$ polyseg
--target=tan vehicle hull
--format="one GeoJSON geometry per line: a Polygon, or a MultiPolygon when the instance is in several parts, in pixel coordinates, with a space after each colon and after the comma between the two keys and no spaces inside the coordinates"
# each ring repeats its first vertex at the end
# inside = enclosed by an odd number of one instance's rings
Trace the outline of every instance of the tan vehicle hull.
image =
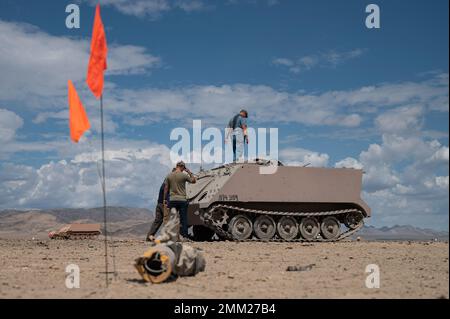
{"type": "Polygon", "coordinates": [[[322,168],[278,166],[273,174],[262,174],[261,168],[267,167],[266,162],[233,164],[198,173],[198,183],[188,185],[187,192],[190,202],[188,213],[189,225],[205,225],[203,213],[216,205],[221,205],[230,211],[226,214],[230,217],[238,213],[247,214],[252,223],[257,214],[267,212],[276,223],[275,212],[279,212],[297,219],[296,223],[300,223],[300,217],[308,217],[307,213],[323,213],[323,216],[332,216],[335,210],[339,214],[334,217],[343,220],[341,210],[354,210],[360,212],[362,218],[370,217],[371,211],[367,204],[361,199],[362,170],[343,168],[322,168]]]}

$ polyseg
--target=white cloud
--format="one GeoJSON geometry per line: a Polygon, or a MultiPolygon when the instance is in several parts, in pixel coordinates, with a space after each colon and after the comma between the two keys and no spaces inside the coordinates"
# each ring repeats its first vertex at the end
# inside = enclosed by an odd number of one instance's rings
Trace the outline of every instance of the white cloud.
{"type": "Polygon", "coordinates": [[[364,197],[372,208],[374,219],[378,225],[411,223],[415,225],[442,229],[448,220],[448,180],[449,148],[436,140],[429,140],[421,129],[425,114],[423,107],[411,105],[387,110],[374,120],[376,126],[382,134],[382,142],[378,144],[371,144],[366,151],[361,152],[359,159],[347,158],[335,164],[336,167],[346,167],[356,165],[365,171],[363,178],[364,197]]]}
{"type": "Polygon", "coordinates": [[[329,97],[325,96],[303,95],[277,91],[270,87],[262,85],[256,86],[241,84],[233,85],[211,86],[196,86],[169,90],[159,89],[125,90],[115,90],[114,94],[106,97],[106,102],[115,114],[126,114],[130,123],[134,116],[140,118],[145,114],[172,120],[202,118],[205,122],[217,125],[224,125],[233,113],[244,107],[250,111],[250,120],[257,122],[295,122],[310,125],[332,125],[350,127],[358,126],[362,120],[361,116],[352,112],[348,112],[343,106],[338,104],[328,103],[329,97]]]}
{"type": "Polygon", "coordinates": [[[0,143],[5,143],[14,140],[16,135],[16,131],[23,126],[23,119],[19,116],[13,112],[9,111],[10,110],[0,108],[0,143]]]}
{"type": "Polygon", "coordinates": [[[389,163],[418,160],[424,161],[429,156],[431,156],[437,150],[435,142],[437,141],[426,142],[421,136],[405,136],[386,134],[382,134],[382,145],[376,144],[371,144],[367,151],[363,151],[360,156],[361,161],[366,164],[375,165],[378,163],[389,163]]]}
{"type": "Polygon", "coordinates": [[[298,73],[310,70],[316,67],[334,67],[347,61],[355,58],[359,57],[364,54],[365,50],[363,49],[356,49],[344,52],[340,52],[333,50],[323,53],[316,54],[304,56],[300,57],[295,60],[286,58],[276,58],[272,60],[272,64],[287,67],[290,72],[294,73],[298,73]]]}
{"type": "MultiPolygon", "coordinates": [[[[43,136],[39,139],[31,142],[17,137],[17,131],[23,127],[24,122],[22,118],[13,112],[5,109],[0,109],[0,141],[2,145],[0,149],[0,159],[8,159],[12,154],[22,152],[38,152],[42,153],[51,152],[60,152],[68,147],[67,145],[73,146],[69,138],[68,113],[68,109],[58,112],[48,112],[40,113],[32,120],[36,124],[40,124],[51,118],[61,120],[61,124],[64,124],[65,131],[62,136],[58,135],[52,136],[50,141],[43,136]]],[[[92,110],[87,110],[92,114],[88,117],[91,124],[91,129],[86,132],[82,137],[78,146],[87,140],[90,145],[94,140],[91,133],[100,131],[100,119],[99,112],[92,112],[92,110]]],[[[111,116],[107,115],[104,118],[104,129],[105,133],[114,133],[117,128],[117,124],[111,120],[111,116]]]]}
{"type": "MultiPolygon", "coordinates": [[[[14,140],[3,144],[0,150],[0,160],[5,160],[9,159],[12,154],[24,152],[27,153],[34,152],[41,153],[54,152],[62,143],[59,141],[41,141],[43,140],[38,141],[30,142],[14,140]]],[[[64,142],[65,144],[70,143],[68,139],[64,142]]]]}
{"type": "Polygon", "coordinates": [[[294,61],[291,60],[286,58],[276,58],[271,62],[276,65],[281,65],[290,67],[294,65],[294,61]]]}
{"type": "Polygon", "coordinates": [[[44,112],[38,113],[36,117],[31,121],[36,124],[40,124],[45,122],[49,119],[63,119],[67,121],[69,113],[67,108],[66,110],[64,110],[56,112],[44,112]]]}
{"type": "MultiPolygon", "coordinates": [[[[298,123],[306,125],[350,127],[357,135],[356,126],[373,128],[371,120],[381,137],[381,142],[371,144],[356,158],[344,158],[333,166],[364,168],[364,195],[373,209],[376,220],[388,223],[397,221],[426,220],[431,216],[437,216],[434,220],[442,220],[448,213],[448,174],[449,148],[424,133],[423,118],[430,111],[448,112],[448,74],[434,74],[433,78],[412,82],[386,83],[349,90],[318,92],[286,92],[264,85],[233,84],[178,87],[165,89],[145,88],[134,90],[123,89],[107,83],[108,94],[105,101],[108,108],[106,131],[114,134],[118,127],[112,120],[118,118],[132,125],[141,125],[153,121],[178,120],[182,124],[196,118],[204,119],[204,124],[225,125],[231,115],[242,107],[250,110],[250,125],[261,123],[298,123]]],[[[34,124],[43,125],[50,119],[58,121],[68,132],[67,119],[66,82],[68,78],[80,82],[84,80],[89,50],[88,40],[52,36],[32,27],[0,20],[0,70],[0,101],[6,105],[8,99],[23,103],[34,118],[34,124]]],[[[0,108],[0,138],[2,159],[15,152],[52,152],[57,159],[37,168],[6,163],[2,164],[0,182],[0,201],[3,206],[42,207],[51,203],[56,206],[97,206],[100,192],[97,175],[97,166],[99,141],[90,136],[75,144],[68,142],[68,134],[53,140],[24,141],[16,136],[24,122],[16,113],[0,108]]],[[[158,183],[170,166],[167,147],[139,141],[114,139],[108,140],[107,153],[111,204],[147,206],[157,191],[158,183]]],[[[141,47],[112,45],[110,49],[109,74],[123,75],[149,71],[161,62],[141,47]]],[[[328,166],[330,155],[299,148],[288,148],[280,151],[280,159],[290,165],[328,166]]],[[[315,57],[303,57],[298,60],[278,59],[277,64],[288,67],[314,68],[324,63],[330,67],[358,55],[356,51],[346,55],[332,54],[315,57]]],[[[83,88],[77,87],[87,110],[94,132],[99,126],[98,108],[89,107],[94,103],[83,88]]]]}
{"type": "Polygon", "coordinates": [[[115,75],[138,74],[145,73],[151,69],[160,66],[161,62],[161,59],[148,53],[146,48],[133,45],[111,45],[109,49],[108,60],[108,74],[115,75]]]}
{"type": "Polygon", "coordinates": [[[407,137],[395,135],[383,135],[383,143],[370,145],[367,151],[361,152],[360,157],[361,164],[366,173],[364,177],[364,186],[366,191],[370,193],[376,191],[389,189],[394,192],[401,189],[400,193],[405,194],[405,186],[409,189],[408,194],[414,194],[426,197],[432,195],[441,194],[440,192],[432,194],[430,192],[430,187],[424,188],[430,179],[434,180],[433,174],[436,174],[440,170],[446,170],[448,173],[448,146],[442,146],[436,141],[426,141],[420,137],[407,137]],[[403,167],[402,171],[394,168],[399,164],[403,167]]]}
{"type": "MultiPolygon", "coordinates": [[[[127,90],[116,87],[110,82],[106,84],[108,93],[105,98],[110,112],[117,116],[126,117],[127,123],[143,124],[142,118],[152,118],[162,120],[176,120],[194,118],[201,118],[206,122],[222,126],[232,114],[243,107],[250,109],[250,121],[259,122],[299,123],[309,125],[325,125],[349,127],[357,127],[380,108],[408,106],[413,102],[427,110],[432,109],[446,110],[442,108],[442,101],[448,100],[448,75],[440,74],[431,79],[420,82],[390,83],[344,91],[331,91],[320,93],[288,92],[277,90],[265,85],[232,84],[217,86],[194,86],[165,89],[146,88],[134,90],[127,90]]],[[[67,108],[66,89],[67,78],[84,84],[89,47],[88,40],[72,39],[50,35],[30,26],[0,21],[0,41],[5,44],[0,52],[0,101],[12,100],[21,102],[30,109],[39,109],[41,114],[36,115],[34,122],[42,125],[47,118],[63,119],[67,108]]],[[[117,45],[110,48],[109,73],[114,74],[127,74],[147,71],[159,65],[160,60],[150,54],[142,47],[126,45],[122,46],[117,45]]],[[[91,112],[89,105],[97,104],[81,83],[77,88],[90,117],[98,115],[91,112]]],[[[380,125],[389,126],[388,120],[380,118],[380,125]]],[[[110,132],[114,131],[114,125],[109,125],[110,132]]],[[[347,53],[348,57],[358,53],[347,53]]]]}
{"type": "Polygon", "coordinates": [[[448,190],[449,186],[449,176],[438,176],[436,177],[435,178],[435,183],[437,186],[448,190]]]}
{"type": "MultiPolygon", "coordinates": [[[[30,104],[36,99],[40,99],[41,107],[54,108],[54,102],[45,98],[60,96],[66,96],[68,78],[77,83],[83,81],[86,76],[90,45],[88,39],[78,39],[59,36],[54,36],[40,30],[36,27],[30,25],[8,22],[0,20],[0,42],[2,46],[0,53],[0,100],[23,100],[30,104]]],[[[160,59],[148,53],[145,48],[131,45],[121,45],[109,44],[108,70],[109,74],[129,74],[144,72],[160,65],[160,59]]]]}
{"type": "MultiPolygon", "coordinates": [[[[99,181],[97,164],[101,154],[86,142],[82,147],[86,152],[72,152],[72,159],[53,161],[43,165],[36,169],[30,166],[5,163],[0,166],[0,207],[34,207],[38,208],[47,207],[92,207],[101,205],[101,190],[99,181]]],[[[117,140],[108,144],[106,167],[108,205],[126,205],[152,208],[161,183],[171,167],[169,156],[169,150],[166,146],[143,142],[117,140]]]]}
{"type": "Polygon", "coordinates": [[[174,8],[179,8],[187,12],[201,11],[205,9],[206,5],[204,1],[198,0],[177,0],[174,4],[174,8]]]}
{"type": "Polygon", "coordinates": [[[102,7],[111,7],[126,15],[130,15],[142,18],[146,17],[152,19],[157,19],[162,15],[172,10],[181,10],[187,12],[191,12],[204,10],[207,6],[205,2],[201,0],[99,0],[86,0],[92,5],[96,5],[99,1],[102,7]]]}
{"type": "Polygon", "coordinates": [[[349,157],[337,162],[335,165],[336,168],[347,168],[362,169],[363,167],[363,165],[357,160],[351,157],[349,157]]]}
{"type": "Polygon", "coordinates": [[[392,110],[386,112],[377,117],[375,121],[377,126],[380,131],[387,133],[396,133],[418,131],[422,128],[423,124],[423,116],[422,118],[424,112],[423,107],[416,105],[408,106],[396,108],[392,110]]]}
{"type": "Polygon", "coordinates": [[[409,224],[420,227],[444,230],[448,230],[449,215],[448,214],[448,200],[425,200],[411,196],[396,194],[389,190],[383,190],[378,192],[368,193],[363,193],[363,197],[368,203],[372,210],[372,218],[368,222],[373,225],[377,226],[396,225],[402,225],[409,224]]]}
{"type": "Polygon", "coordinates": [[[388,164],[383,164],[372,166],[368,165],[364,166],[365,173],[363,177],[364,190],[371,193],[389,188],[395,187],[400,181],[399,177],[397,177],[395,172],[391,168],[388,164]]]}
{"type": "Polygon", "coordinates": [[[277,5],[280,3],[279,0],[227,0],[226,3],[228,5],[232,5],[247,4],[251,5],[264,4],[270,7],[277,5]]]}
{"type": "Polygon", "coordinates": [[[443,75],[438,75],[433,78],[419,82],[386,83],[376,86],[369,86],[350,91],[344,91],[332,92],[335,98],[337,103],[342,100],[346,100],[349,106],[356,105],[360,107],[368,107],[368,111],[373,112],[383,107],[395,107],[414,104],[424,107],[428,110],[438,110],[444,112],[448,112],[448,104],[443,106],[441,101],[448,100],[448,74],[443,75]]]}
{"type": "Polygon", "coordinates": [[[435,102],[448,97],[448,85],[434,79],[419,82],[387,83],[375,86],[358,88],[353,90],[331,91],[320,93],[290,92],[276,90],[269,86],[262,85],[235,84],[216,86],[194,86],[166,89],[147,88],[135,90],[125,90],[117,88],[106,97],[109,109],[117,115],[125,115],[129,123],[139,125],[140,119],[151,117],[162,120],[179,120],[201,118],[206,122],[222,126],[232,114],[243,107],[250,111],[250,121],[254,123],[271,123],[275,121],[279,123],[299,123],[309,125],[357,127],[381,111],[390,110],[388,113],[379,115],[376,122],[379,132],[392,134],[396,131],[409,131],[414,127],[419,133],[425,112],[437,107],[435,102]]]}
{"type": "Polygon", "coordinates": [[[333,50],[326,53],[322,54],[322,57],[325,61],[333,66],[335,66],[348,60],[353,59],[359,57],[364,54],[366,50],[358,48],[353,50],[344,52],[340,52],[333,50]]]}
{"type": "Polygon", "coordinates": [[[324,153],[320,153],[313,151],[301,148],[285,148],[287,149],[282,149],[279,153],[280,160],[286,165],[299,166],[306,166],[306,165],[314,167],[327,167],[329,159],[329,155],[324,153]]]}
{"type": "Polygon", "coordinates": [[[449,147],[447,146],[442,146],[444,147],[440,147],[432,156],[425,160],[425,163],[430,164],[430,163],[434,164],[443,163],[448,163],[449,161],[449,147]]]}

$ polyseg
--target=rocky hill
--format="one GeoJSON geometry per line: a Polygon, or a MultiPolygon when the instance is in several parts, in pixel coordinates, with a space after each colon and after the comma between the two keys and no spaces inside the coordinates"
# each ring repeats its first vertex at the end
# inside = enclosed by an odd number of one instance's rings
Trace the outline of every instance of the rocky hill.
{"type": "MultiPolygon", "coordinates": [[[[98,208],[82,209],[59,209],[37,210],[13,210],[9,209],[0,211],[0,238],[46,238],[49,231],[56,230],[66,224],[73,223],[98,223],[103,224],[103,207],[98,208]]],[[[124,236],[133,235],[139,236],[147,232],[153,219],[153,212],[147,209],[138,208],[116,207],[107,207],[108,225],[108,229],[112,234],[124,236]]]]}
{"type": "MultiPolygon", "coordinates": [[[[59,209],[37,210],[0,210],[0,238],[46,238],[49,231],[56,230],[68,223],[98,223],[103,224],[103,207],[98,208],[82,209],[59,209]]],[[[143,237],[147,232],[153,219],[153,212],[147,209],[123,207],[108,207],[108,229],[111,234],[120,237],[143,237]]],[[[449,236],[449,232],[407,226],[396,225],[391,227],[384,227],[378,228],[371,226],[364,226],[353,238],[359,237],[365,240],[448,240],[449,236]]]]}
{"type": "Polygon", "coordinates": [[[445,231],[435,231],[437,230],[419,228],[408,225],[396,225],[391,227],[384,227],[378,228],[371,226],[365,226],[355,235],[367,240],[432,240],[436,239],[441,240],[449,240],[449,233],[445,231]]]}

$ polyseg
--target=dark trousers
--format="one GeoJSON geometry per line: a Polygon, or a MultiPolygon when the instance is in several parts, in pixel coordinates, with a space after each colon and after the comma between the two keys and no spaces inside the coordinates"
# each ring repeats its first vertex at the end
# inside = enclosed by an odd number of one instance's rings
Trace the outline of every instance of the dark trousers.
{"type": "Polygon", "coordinates": [[[164,213],[164,211],[163,204],[158,203],[155,210],[155,217],[153,222],[148,233],[147,237],[150,236],[154,236],[160,227],[163,221],[164,213]]]}
{"type": "Polygon", "coordinates": [[[181,228],[180,232],[183,237],[188,237],[188,223],[187,218],[188,202],[186,201],[170,201],[169,204],[169,209],[171,208],[175,208],[178,212],[180,217],[181,227],[181,228]]]}
{"type": "Polygon", "coordinates": [[[232,137],[232,142],[233,158],[233,162],[237,161],[236,160],[236,137],[234,134],[232,137]]]}

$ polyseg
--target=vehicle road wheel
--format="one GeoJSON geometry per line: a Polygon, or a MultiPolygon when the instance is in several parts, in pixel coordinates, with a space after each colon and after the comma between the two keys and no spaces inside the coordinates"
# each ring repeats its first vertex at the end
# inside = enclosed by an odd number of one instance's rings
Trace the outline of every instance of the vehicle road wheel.
{"type": "Polygon", "coordinates": [[[253,227],[255,234],[259,239],[264,240],[270,240],[275,234],[276,230],[276,226],[275,222],[272,217],[263,215],[256,218],[253,227]]]}
{"type": "Polygon", "coordinates": [[[344,223],[348,228],[352,229],[356,229],[360,227],[363,222],[363,215],[359,212],[350,212],[345,216],[344,223]]]}
{"type": "Polygon", "coordinates": [[[194,225],[192,226],[193,234],[193,239],[196,241],[210,241],[214,235],[215,232],[211,229],[203,225],[194,225]]]}
{"type": "Polygon", "coordinates": [[[319,234],[320,228],[319,224],[316,218],[312,217],[305,217],[304,219],[303,217],[299,225],[299,230],[303,238],[307,240],[312,240],[316,239],[318,234],[319,234]]]}
{"type": "Polygon", "coordinates": [[[340,232],[340,222],[334,217],[330,216],[325,218],[324,218],[321,223],[321,231],[323,238],[328,239],[333,239],[337,238],[340,232]]]}
{"type": "Polygon", "coordinates": [[[297,237],[298,233],[298,226],[297,222],[294,217],[288,216],[285,216],[281,217],[277,224],[277,228],[278,234],[282,239],[287,240],[291,240],[297,237]]]}
{"type": "Polygon", "coordinates": [[[232,235],[234,239],[239,240],[245,240],[249,238],[251,236],[252,232],[252,223],[250,219],[244,215],[237,215],[232,218],[230,222],[229,231],[232,235]]]}

